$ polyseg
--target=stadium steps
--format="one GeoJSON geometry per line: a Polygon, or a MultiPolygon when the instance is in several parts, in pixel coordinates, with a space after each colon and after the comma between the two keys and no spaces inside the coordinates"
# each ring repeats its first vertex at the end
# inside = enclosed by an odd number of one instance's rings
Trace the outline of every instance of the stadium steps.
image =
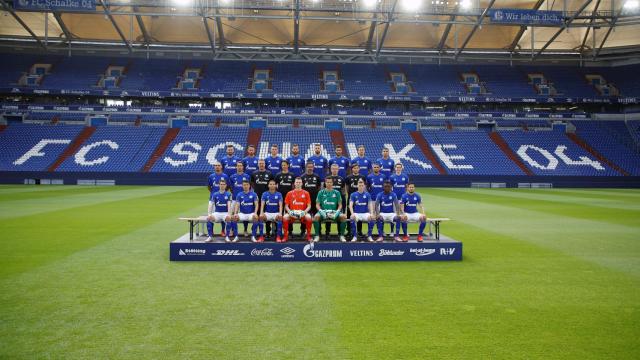
{"type": "Polygon", "coordinates": [[[344,135],[344,132],[341,130],[330,130],[330,135],[335,149],[336,145],[341,145],[342,149],[346,150],[346,143],[344,135]]]}
{"type": "Polygon", "coordinates": [[[418,131],[410,131],[410,134],[414,141],[416,145],[420,148],[422,152],[430,162],[434,165],[441,175],[446,175],[447,173],[445,169],[441,164],[437,157],[432,151],[427,141],[422,134],[418,131]]]}
{"type": "Polygon", "coordinates": [[[253,145],[255,149],[258,149],[258,147],[262,134],[262,128],[250,128],[247,133],[247,137],[246,142],[248,148],[249,145],[253,145]]]}
{"type": "Polygon", "coordinates": [[[63,162],[77,151],[89,137],[91,137],[97,128],[90,126],[83,129],[73,141],[47,170],[49,172],[54,172],[63,162]]]}
{"type": "Polygon", "coordinates": [[[593,156],[601,162],[605,163],[606,165],[615,170],[624,176],[629,176],[630,174],[626,171],[605,157],[593,148],[584,140],[574,133],[566,133],[566,136],[576,144],[582,148],[593,156]]]}
{"type": "Polygon", "coordinates": [[[177,136],[181,128],[170,128],[166,130],[166,131],[161,140],[152,154],[144,166],[141,170],[141,172],[149,172],[158,159],[163,155],[168,147],[171,143],[177,136]]]}
{"type": "Polygon", "coordinates": [[[534,174],[520,159],[513,151],[499,133],[495,132],[490,132],[489,136],[494,143],[504,152],[506,156],[518,166],[526,175],[533,176],[534,174]]]}

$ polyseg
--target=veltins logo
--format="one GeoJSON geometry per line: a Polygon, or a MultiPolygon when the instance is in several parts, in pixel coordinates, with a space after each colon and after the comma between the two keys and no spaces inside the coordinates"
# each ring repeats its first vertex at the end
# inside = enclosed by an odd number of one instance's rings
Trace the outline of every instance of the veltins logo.
{"type": "Polygon", "coordinates": [[[195,255],[202,256],[206,254],[206,250],[202,249],[179,249],[179,256],[190,256],[195,255]]]}
{"type": "Polygon", "coordinates": [[[498,10],[494,12],[493,20],[498,21],[502,21],[504,18],[504,14],[503,12],[498,10]]]}
{"type": "Polygon", "coordinates": [[[254,247],[251,252],[251,256],[273,256],[273,249],[269,248],[259,249],[255,249],[254,247]]]}
{"type": "Polygon", "coordinates": [[[388,256],[400,256],[404,255],[404,251],[402,250],[393,250],[385,249],[381,249],[380,248],[379,257],[388,256]]]}
{"type": "Polygon", "coordinates": [[[226,250],[222,249],[219,249],[212,253],[211,255],[216,256],[244,256],[245,254],[236,249],[230,249],[226,250]]]}
{"type": "Polygon", "coordinates": [[[436,251],[435,249],[421,248],[412,248],[408,251],[411,253],[413,253],[417,256],[426,256],[434,254],[436,251]]]}
{"type": "Polygon", "coordinates": [[[280,250],[281,254],[282,253],[281,257],[284,258],[291,258],[295,257],[292,255],[294,254],[296,250],[290,247],[286,247],[280,250]]]}
{"type": "Polygon", "coordinates": [[[318,250],[314,249],[314,245],[315,244],[311,243],[306,245],[303,249],[303,253],[305,257],[312,258],[342,258],[342,250],[330,249],[322,250],[318,250]]]}

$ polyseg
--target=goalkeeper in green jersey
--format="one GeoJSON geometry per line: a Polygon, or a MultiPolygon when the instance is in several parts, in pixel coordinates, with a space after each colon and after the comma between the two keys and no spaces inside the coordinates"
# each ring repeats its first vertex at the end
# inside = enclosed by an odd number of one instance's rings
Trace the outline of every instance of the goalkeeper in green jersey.
{"type": "Polygon", "coordinates": [[[313,240],[315,242],[319,241],[320,236],[320,225],[321,221],[327,220],[337,221],[339,231],[340,241],[345,242],[346,240],[343,234],[346,227],[346,217],[342,212],[342,199],[340,191],[333,189],[333,180],[330,176],[325,179],[325,188],[318,193],[316,201],[317,212],[313,219],[313,223],[315,230],[315,236],[313,240]]]}

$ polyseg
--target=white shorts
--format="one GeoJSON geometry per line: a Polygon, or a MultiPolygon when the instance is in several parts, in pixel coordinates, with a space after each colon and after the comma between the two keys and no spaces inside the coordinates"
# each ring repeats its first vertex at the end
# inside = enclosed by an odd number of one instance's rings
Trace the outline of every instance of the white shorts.
{"type": "Polygon", "coordinates": [[[213,212],[211,216],[213,220],[213,222],[219,223],[220,222],[224,222],[228,214],[227,212],[221,213],[223,212],[213,212]]]}
{"type": "Polygon", "coordinates": [[[271,213],[265,212],[264,214],[266,217],[266,221],[276,221],[276,217],[281,214],[277,213],[271,213]]]}
{"type": "Polygon", "coordinates": [[[398,216],[394,213],[381,213],[379,214],[383,221],[384,222],[393,222],[395,217],[398,216]]]}
{"type": "Polygon", "coordinates": [[[405,213],[405,214],[407,217],[407,222],[412,222],[417,223],[415,222],[420,222],[420,218],[422,215],[421,213],[417,212],[415,213],[405,213]]]}
{"type": "Polygon", "coordinates": [[[238,213],[239,221],[245,222],[244,221],[252,222],[253,220],[253,213],[247,214],[242,213],[238,213]]]}
{"type": "Polygon", "coordinates": [[[356,221],[369,221],[370,217],[370,213],[354,213],[351,215],[355,216],[356,221]]]}

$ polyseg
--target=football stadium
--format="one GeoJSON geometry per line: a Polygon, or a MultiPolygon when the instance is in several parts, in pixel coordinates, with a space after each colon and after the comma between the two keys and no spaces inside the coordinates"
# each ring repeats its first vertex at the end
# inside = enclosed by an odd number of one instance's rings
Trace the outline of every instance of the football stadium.
{"type": "Polygon", "coordinates": [[[0,359],[639,359],[640,351],[640,0],[0,0],[0,313],[0,359]]]}

